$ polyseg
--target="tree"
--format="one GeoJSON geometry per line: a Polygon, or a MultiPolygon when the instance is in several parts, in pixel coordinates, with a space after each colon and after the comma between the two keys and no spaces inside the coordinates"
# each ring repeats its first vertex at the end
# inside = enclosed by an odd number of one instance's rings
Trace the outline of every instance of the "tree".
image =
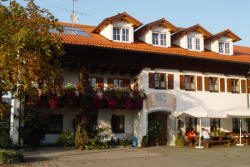
{"type": "Polygon", "coordinates": [[[55,35],[50,33],[50,28],[62,31],[62,27],[57,24],[57,20],[47,9],[42,9],[35,4],[34,0],[26,0],[27,4],[25,7],[20,5],[16,1],[0,0],[0,73],[0,100],[2,95],[7,92],[11,92],[12,95],[16,94],[18,98],[22,99],[27,91],[36,84],[41,81],[46,81],[46,86],[50,87],[55,79],[59,78],[61,70],[59,60],[60,55],[64,54],[62,43],[60,38],[55,35]],[[2,1],[7,1],[8,6],[3,5],[2,1]]]}

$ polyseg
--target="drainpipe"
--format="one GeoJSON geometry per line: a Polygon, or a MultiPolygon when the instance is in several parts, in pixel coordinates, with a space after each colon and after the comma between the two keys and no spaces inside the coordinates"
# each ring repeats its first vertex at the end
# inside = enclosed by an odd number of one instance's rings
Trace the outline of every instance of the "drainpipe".
{"type": "Polygon", "coordinates": [[[249,90],[248,86],[249,88],[248,81],[248,77],[246,80],[246,87],[247,101],[247,108],[249,108],[249,95],[248,88],[249,90]]]}

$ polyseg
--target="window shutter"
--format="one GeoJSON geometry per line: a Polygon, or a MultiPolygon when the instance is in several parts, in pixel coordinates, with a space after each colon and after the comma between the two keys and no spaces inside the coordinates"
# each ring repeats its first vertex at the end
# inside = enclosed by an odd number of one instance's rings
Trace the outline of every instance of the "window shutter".
{"type": "Polygon", "coordinates": [[[185,75],[180,75],[180,88],[181,90],[185,90],[185,75]]]}
{"type": "Polygon", "coordinates": [[[197,89],[198,91],[202,91],[202,77],[201,76],[197,76],[197,89]]]}
{"type": "Polygon", "coordinates": [[[99,89],[103,89],[104,87],[104,79],[102,78],[96,78],[97,86],[99,89]]]}
{"type": "Polygon", "coordinates": [[[232,92],[232,90],[231,79],[227,79],[227,92],[232,92]]]}
{"type": "Polygon", "coordinates": [[[250,80],[247,80],[247,85],[248,93],[250,93],[250,80]]]}
{"type": "Polygon", "coordinates": [[[245,80],[241,80],[241,89],[242,93],[246,93],[246,87],[245,80]]]}
{"type": "Polygon", "coordinates": [[[155,88],[154,74],[155,73],[149,73],[149,88],[155,88]]]}
{"type": "Polygon", "coordinates": [[[209,91],[209,77],[205,77],[205,91],[209,91]]]}
{"type": "Polygon", "coordinates": [[[125,79],[123,80],[124,84],[124,87],[129,88],[131,88],[130,81],[130,79],[125,79]]]}
{"type": "Polygon", "coordinates": [[[220,90],[221,92],[225,92],[225,79],[224,78],[220,78],[220,90]]]}
{"type": "Polygon", "coordinates": [[[113,88],[113,79],[112,78],[108,78],[108,87],[113,88]]]}
{"type": "Polygon", "coordinates": [[[174,75],[172,74],[168,74],[168,89],[174,89],[174,75]]]}

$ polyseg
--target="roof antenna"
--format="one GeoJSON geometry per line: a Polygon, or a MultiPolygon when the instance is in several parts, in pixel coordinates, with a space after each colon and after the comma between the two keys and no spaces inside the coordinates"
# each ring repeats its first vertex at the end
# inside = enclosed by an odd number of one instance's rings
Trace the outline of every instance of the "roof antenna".
{"type": "Polygon", "coordinates": [[[73,5],[72,8],[72,15],[71,13],[70,18],[72,23],[72,27],[74,24],[77,24],[79,20],[78,16],[75,14],[74,7],[74,3],[78,0],[72,0],[73,5]]]}

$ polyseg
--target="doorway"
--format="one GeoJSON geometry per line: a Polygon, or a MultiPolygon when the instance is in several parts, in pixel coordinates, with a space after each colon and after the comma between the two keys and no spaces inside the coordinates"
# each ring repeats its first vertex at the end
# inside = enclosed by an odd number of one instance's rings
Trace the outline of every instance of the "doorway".
{"type": "Polygon", "coordinates": [[[161,145],[166,145],[167,141],[167,119],[168,115],[163,113],[157,112],[158,113],[153,113],[149,114],[148,120],[149,122],[149,127],[150,125],[150,121],[152,121],[158,124],[156,125],[159,127],[159,131],[158,138],[156,139],[160,146],[161,145]]]}

